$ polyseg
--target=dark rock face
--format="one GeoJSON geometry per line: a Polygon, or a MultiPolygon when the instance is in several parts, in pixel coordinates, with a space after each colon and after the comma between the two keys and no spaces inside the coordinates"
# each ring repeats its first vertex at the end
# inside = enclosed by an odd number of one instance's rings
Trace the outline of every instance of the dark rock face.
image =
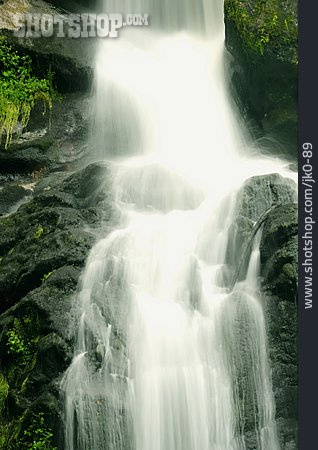
{"type": "Polygon", "coordinates": [[[267,286],[273,294],[281,296],[292,303],[297,299],[297,240],[298,236],[297,207],[295,204],[287,204],[287,205],[275,208],[270,214],[265,222],[264,226],[261,249],[262,251],[262,274],[266,280],[267,286]]]}
{"type": "Polygon", "coordinates": [[[9,43],[19,52],[31,56],[34,73],[41,77],[46,77],[49,68],[53,73],[56,86],[59,92],[85,92],[90,89],[93,76],[93,72],[95,48],[98,40],[94,38],[86,39],[68,37],[68,30],[71,25],[65,12],[80,13],[92,12],[95,8],[94,1],[70,1],[30,2],[26,0],[23,5],[18,0],[13,0],[1,6],[0,15],[4,15],[0,25],[0,34],[5,35],[9,43]],[[58,27],[52,36],[40,37],[27,35],[21,25],[23,17],[20,22],[16,19],[21,14],[44,14],[53,15],[63,21],[63,29],[65,36],[58,36],[58,27]]]}
{"type": "Polygon", "coordinates": [[[46,421],[54,435],[54,444],[64,448],[59,441],[61,434],[61,414],[62,408],[59,402],[59,385],[61,374],[66,370],[72,356],[72,347],[68,331],[72,305],[80,274],[86,260],[88,253],[94,242],[102,219],[109,229],[112,215],[111,196],[109,189],[109,165],[95,163],[72,175],[60,174],[54,175],[38,184],[34,197],[29,203],[21,206],[17,212],[0,220],[0,253],[1,257],[0,272],[0,312],[0,371],[9,384],[9,393],[5,405],[5,420],[0,426],[4,439],[1,449],[16,449],[24,431],[35,413],[44,413],[46,421]]]}
{"type": "Polygon", "coordinates": [[[295,183],[291,179],[285,178],[278,174],[270,174],[268,175],[252,177],[245,182],[238,193],[236,199],[236,206],[235,219],[232,225],[227,250],[229,264],[233,264],[240,260],[239,264],[234,275],[234,282],[243,279],[246,274],[247,265],[249,260],[252,244],[256,232],[262,224],[267,212],[277,205],[282,205],[292,203],[297,201],[297,192],[295,183]]]}
{"type": "Polygon", "coordinates": [[[17,183],[9,183],[0,188],[0,216],[2,216],[13,212],[15,208],[17,208],[21,204],[28,199],[31,194],[30,190],[25,188],[17,183]]]}
{"type": "Polygon", "coordinates": [[[29,39],[13,36],[11,21],[17,12],[62,14],[64,9],[79,13],[92,10],[94,2],[51,2],[54,6],[44,2],[13,2],[2,4],[0,13],[7,17],[7,27],[2,20],[0,31],[19,53],[31,55],[34,74],[44,78],[50,68],[54,73],[54,83],[62,98],[54,103],[51,113],[43,114],[42,106],[37,104],[32,112],[28,126],[23,132],[14,134],[12,144],[8,150],[0,149],[0,216],[10,214],[0,220],[0,450],[12,450],[28,448],[25,432],[31,430],[35,423],[38,431],[53,433],[53,446],[63,449],[63,429],[59,387],[61,376],[69,365],[73,352],[71,339],[68,330],[73,302],[81,272],[102,220],[107,232],[112,215],[109,169],[105,164],[93,164],[82,170],[78,170],[94,158],[88,148],[92,108],[90,95],[95,39],[75,39],[63,38],[29,39]]]}
{"type": "Polygon", "coordinates": [[[27,129],[19,136],[15,135],[11,145],[8,150],[0,149],[0,175],[16,174],[21,175],[34,175],[28,181],[34,182],[39,175],[55,170],[65,168],[72,169],[72,165],[86,157],[90,117],[90,97],[85,94],[65,94],[60,102],[55,102],[51,113],[43,114],[42,106],[38,104],[32,113],[27,129]]]}
{"type": "Polygon", "coordinates": [[[251,236],[253,228],[253,221],[249,218],[240,214],[236,216],[229,233],[229,239],[227,251],[227,259],[228,263],[232,265],[236,263],[240,258],[240,256],[244,250],[244,247],[249,240],[251,236]]]}
{"type": "Polygon", "coordinates": [[[272,377],[273,387],[276,404],[276,414],[281,445],[281,449],[296,449],[297,435],[297,342],[297,291],[298,239],[297,206],[292,203],[274,208],[265,220],[261,244],[261,274],[263,278],[263,286],[268,322],[269,348],[272,371],[272,377]]]}

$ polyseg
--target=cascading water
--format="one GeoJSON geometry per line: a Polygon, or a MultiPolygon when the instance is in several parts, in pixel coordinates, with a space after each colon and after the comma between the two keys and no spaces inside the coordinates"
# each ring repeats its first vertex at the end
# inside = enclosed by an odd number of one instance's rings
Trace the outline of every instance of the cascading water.
{"type": "Polygon", "coordinates": [[[105,12],[150,12],[155,28],[125,31],[119,39],[102,41],[96,59],[96,147],[100,150],[99,157],[116,160],[113,164],[113,182],[114,198],[122,217],[118,228],[95,245],[89,256],[78,296],[79,318],[77,325],[75,356],[63,379],[62,390],[65,395],[65,449],[73,450],[241,450],[250,448],[246,431],[254,435],[259,450],[279,450],[275,422],[275,410],[269,374],[264,317],[257,290],[260,232],[255,239],[246,278],[231,290],[235,264],[229,264],[227,252],[230,229],[236,210],[237,192],[243,181],[253,175],[277,171],[279,162],[245,157],[246,141],[228,98],[224,64],[224,41],[223,4],[221,0],[183,1],[179,0],[105,2],[105,12]],[[246,423],[247,411],[254,423],[246,423]]]}

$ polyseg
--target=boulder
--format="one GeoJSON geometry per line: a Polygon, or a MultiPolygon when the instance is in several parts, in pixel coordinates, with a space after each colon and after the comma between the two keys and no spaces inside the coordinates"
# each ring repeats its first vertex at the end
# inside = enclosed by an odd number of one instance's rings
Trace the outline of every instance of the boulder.
{"type": "Polygon", "coordinates": [[[278,205],[282,205],[297,201],[297,190],[296,185],[293,180],[274,173],[275,174],[264,175],[252,177],[245,181],[237,194],[233,222],[230,229],[229,238],[227,246],[227,262],[232,266],[232,287],[238,281],[245,279],[254,238],[256,233],[261,227],[271,209],[278,205]]]}
{"type": "Polygon", "coordinates": [[[275,205],[284,204],[297,201],[297,188],[295,182],[290,179],[274,173],[274,174],[265,175],[252,177],[244,183],[238,194],[237,203],[238,214],[248,218],[255,222],[267,211],[275,205]]]}

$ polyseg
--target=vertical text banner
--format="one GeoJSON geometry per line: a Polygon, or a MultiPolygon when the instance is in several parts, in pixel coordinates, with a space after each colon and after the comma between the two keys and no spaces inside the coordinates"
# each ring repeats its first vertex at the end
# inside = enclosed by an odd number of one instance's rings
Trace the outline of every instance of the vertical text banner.
{"type": "Polygon", "coordinates": [[[317,438],[318,420],[317,416],[318,394],[318,268],[317,262],[318,248],[317,228],[318,224],[318,85],[318,58],[317,54],[318,34],[317,22],[318,18],[318,2],[310,0],[299,0],[299,302],[298,306],[299,318],[299,450],[309,450],[317,448],[317,438]]]}

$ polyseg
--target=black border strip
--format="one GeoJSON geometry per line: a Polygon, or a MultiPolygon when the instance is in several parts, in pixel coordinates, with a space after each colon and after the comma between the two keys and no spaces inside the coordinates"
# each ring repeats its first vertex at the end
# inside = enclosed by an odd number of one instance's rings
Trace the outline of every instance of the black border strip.
{"type": "Polygon", "coordinates": [[[299,128],[299,302],[298,306],[299,320],[299,450],[313,450],[318,447],[318,356],[318,300],[316,290],[316,284],[318,284],[318,266],[317,262],[318,248],[318,239],[316,231],[318,226],[318,99],[318,2],[314,0],[299,0],[298,6],[299,10],[299,128]],[[310,258],[307,258],[308,267],[305,258],[310,256],[310,250],[305,249],[312,247],[312,307],[308,307],[308,290],[306,296],[306,276],[310,275],[310,258]],[[314,208],[305,210],[305,195],[310,196],[310,185],[314,208]],[[312,237],[305,242],[306,224],[307,219],[307,233],[310,227],[308,223],[311,219],[317,224],[312,224],[312,237]],[[304,152],[304,148],[312,147],[312,156],[308,158],[310,154],[304,152]]]}

